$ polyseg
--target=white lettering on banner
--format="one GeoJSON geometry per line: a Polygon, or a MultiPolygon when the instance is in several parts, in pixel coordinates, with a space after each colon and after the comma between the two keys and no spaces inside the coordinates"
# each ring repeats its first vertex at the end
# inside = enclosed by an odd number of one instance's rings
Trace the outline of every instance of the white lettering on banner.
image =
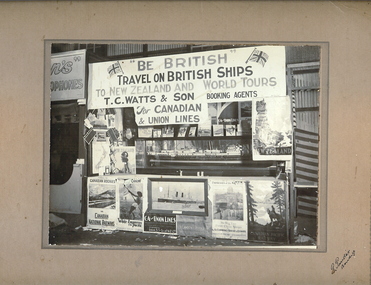
{"type": "Polygon", "coordinates": [[[154,124],[163,124],[201,123],[208,120],[207,104],[213,102],[234,102],[250,100],[254,98],[277,97],[286,95],[285,46],[257,46],[218,50],[134,59],[112,62],[94,63],[89,65],[89,86],[88,109],[134,107],[137,123],[142,126],[154,124]],[[261,51],[266,57],[252,57],[256,50],[261,51]],[[114,64],[120,67],[113,73],[109,73],[114,64]]]}

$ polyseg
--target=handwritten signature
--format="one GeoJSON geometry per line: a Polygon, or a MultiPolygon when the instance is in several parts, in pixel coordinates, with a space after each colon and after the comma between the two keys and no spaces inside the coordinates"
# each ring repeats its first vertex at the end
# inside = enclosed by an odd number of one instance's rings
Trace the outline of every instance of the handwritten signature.
{"type": "Polygon", "coordinates": [[[352,250],[347,250],[344,255],[343,255],[341,259],[338,257],[336,257],[335,262],[331,264],[331,273],[334,274],[339,268],[342,269],[343,269],[352,257],[355,257],[355,250],[351,251],[352,250]]]}

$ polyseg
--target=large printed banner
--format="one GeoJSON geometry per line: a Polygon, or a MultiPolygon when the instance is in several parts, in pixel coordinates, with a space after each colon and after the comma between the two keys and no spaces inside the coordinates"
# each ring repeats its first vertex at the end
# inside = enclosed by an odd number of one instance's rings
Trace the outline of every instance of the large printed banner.
{"type": "Polygon", "coordinates": [[[247,222],[246,199],[246,189],[244,181],[236,180],[210,180],[209,183],[210,189],[209,196],[211,197],[213,206],[212,209],[212,235],[214,238],[233,239],[247,240],[247,222]]]}
{"type": "Polygon", "coordinates": [[[117,214],[117,199],[116,201],[117,193],[117,186],[116,179],[108,176],[106,177],[98,177],[89,177],[87,187],[88,185],[88,201],[87,222],[87,226],[92,228],[101,229],[107,229],[112,230],[116,228],[117,214]]]}
{"type": "Polygon", "coordinates": [[[292,140],[293,136],[291,118],[290,104],[290,99],[289,95],[284,97],[279,97],[259,99],[253,101],[252,112],[253,151],[253,160],[291,160],[292,156],[292,140]]]}
{"type": "Polygon", "coordinates": [[[259,46],[230,49],[135,59],[89,64],[89,88],[88,109],[134,107],[138,126],[155,125],[184,124],[200,124],[208,120],[207,104],[215,102],[231,102],[251,100],[257,98],[285,96],[286,92],[285,63],[285,46],[259,46]]]}
{"type": "Polygon", "coordinates": [[[50,84],[51,96],[51,101],[69,100],[76,99],[81,99],[85,97],[85,74],[86,54],[86,50],[80,50],[76,51],[73,51],[55,54],[51,56],[50,84]]]}
{"type": "Polygon", "coordinates": [[[146,179],[132,177],[127,179],[118,179],[119,199],[118,214],[118,218],[117,229],[131,231],[143,232],[143,205],[146,203],[142,200],[145,198],[146,188],[146,179]]]}

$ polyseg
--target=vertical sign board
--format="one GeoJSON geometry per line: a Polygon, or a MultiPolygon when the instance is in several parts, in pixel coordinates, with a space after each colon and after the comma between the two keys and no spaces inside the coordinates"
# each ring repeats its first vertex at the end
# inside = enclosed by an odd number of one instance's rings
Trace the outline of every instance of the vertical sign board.
{"type": "Polygon", "coordinates": [[[209,180],[211,201],[212,201],[212,235],[214,238],[231,239],[247,240],[247,222],[246,199],[246,190],[244,181],[238,180],[209,180]]]}
{"type": "Polygon", "coordinates": [[[118,179],[118,218],[117,229],[122,230],[128,231],[143,232],[143,214],[145,209],[143,205],[146,205],[145,198],[146,192],[146,179],[133,176],[129,176],[127,177],[118,179]]]}
{"type": "Polygon", "coordinates": [[[59,101],[81,99],[85,98],[85,80],[86,50],[78,50],[75,51],[52,54],[51,58],[50,83],[51,97],[51,101],[59,101]]]}
{"type": "Polygon", "coordinates": [[[286,96],[285,46],[257,46],[181,54],[89,64],[89,88],[88,109],[134,107],[136,123],[140,126],[181,124],[202,124],[208,121],[208,104],[219,102],[242,102],[256,98],[277,97],[286,96]]]}
{"type": "Polygon", "coordinates": [[[87,226],[91,228],[100,229],[104,229],[111,230],[116,229],[117,213],[116,206],[117,208],[117,186],[118,184],[114,178],[107,176],[108,177],[100,176],[94,177],[88,177],[88,203],[87,226]]]}
{"type": "Polygon", "coordinates": [[[287,193],[285,181],[270,179],[265,180],[251,180],[246,183],[249,220],[249,240],[286,243],[287,239],[287,227],[286,214],[288,210],[286,207],[287,193]]]}

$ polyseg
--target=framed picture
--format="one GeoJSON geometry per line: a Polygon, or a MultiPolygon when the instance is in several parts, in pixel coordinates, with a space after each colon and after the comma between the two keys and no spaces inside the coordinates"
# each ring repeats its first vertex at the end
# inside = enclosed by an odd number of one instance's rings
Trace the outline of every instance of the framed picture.
{"type": "Polygon", "coordinates": [[[174,214],[200,216],[208,216],[207,203],[207,194],[208,186],[207,179],[165,178],[149,178],[148,183],[148,213],[174,214]]]}

